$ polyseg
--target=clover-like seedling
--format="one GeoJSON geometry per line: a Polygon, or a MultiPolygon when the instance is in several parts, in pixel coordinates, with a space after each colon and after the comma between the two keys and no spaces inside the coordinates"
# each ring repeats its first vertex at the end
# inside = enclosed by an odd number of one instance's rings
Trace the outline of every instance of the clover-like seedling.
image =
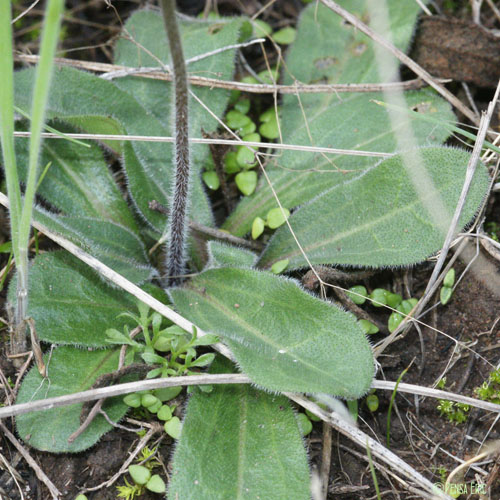
{"type": "Polygon", "coordinates": [[[384,289],[380,288],[375,288],[368,297],[373,301],[371,302],[374,307],[382,307],[387,304],[387,299],[388,291],[384,289]]]}
{"type": "Polygon", "coordinates": [[[245,115],[250,111],[251,103],[249,98],[239,98],[234,104],[234,109],[240,113],[244,114],[245,115]]]}
{"type": "Polygon", "coordinates": [[[280,206],[269,210],[266,216],[266,221],[259,217],[255,218],[252,224],[252,229],[251,233],[254,240],[261,236],[264,231],[265,227],[269,227],[271,229],[276,229],[284,224],[290,215],[290,211],[286,208],[281,209],[280,206]]]}
{"type": "Polygon", "coordinates": [[[364,332],[364,333],[369,335],[378,333],[379,329],[376,325],[369,321],[364,319],[362,319],[358,321],[358,323],[364,332]]]}
{"type": "MultiPolygon", "coordinates": [[[[253,168],[258,163],[255,159],[255,153],[250,149],[246,146],[238,146],[236,154],[236,161],[241,168],[247,170],[253,168]]],[[[243,140],[248,140],[248,142],[258,142],[253,140],[256,136],[259,140],[260,138],[259,134],[254,133],[246,135],[243,140]],[[249,136],[252,139],[248,139],[249,136]]]]}
{"type": "Polygon", "coordinates": [[[396,308],[401,304],[402,300],[402,299],[401,295],[388,291],[386,295],[386,297],[387,305],[392,308],[396,308]]]}
{"type": "Polygon", "coordinates": [[[368,294],[366,289],[367,288],[361,285],[357,285],[352,287],[351,287],[347,293],[347,295],[355,304],[360,305],[365,304],[366,300],[368,294]]]}
{"type": "Polygon", "coordinates": [[[313,422],[320,422],[321,420],[321,418],[316,415],[308,410],[306,408],[305,412],[309,419],[313,422]]]}
{"type": "Polygon", "coordinates": [[[256,19],[252,21],[252,23],[255,37],[264,37],[269,36],[272,32],[272,27],[266,22],[259,19],[256,19]]]}
{"type": "Polygon", "coordinates": [[[452,288],[447,287],[443,286],[440,291],[440,301],[442,305],[446,305],[448,303],[452,296],[452,288]]]}
{"type": "Polygon", "coordinates": [[[367,407],[372,413],[377,411],[379,407],[379,399],[377,395],[375,394],[369,394],[365,399],[365,400],[367,407]]]}
{"type": "Polygon", "coordinates": [[[291,44],[295,40],[296,34],[296,29],[292,27],[285,27],[273,33],[272,37],[275,42],[282,45],[287,45],[291,44]]]}
{"type": "Polygon", "coordinates": [[[167,405],[162,405],[160,409],[159,409],[157,413],[157,417],[159,420],[166,421],[170,420],[172,417],[172,409],[167,405]]]}
{"type": "Polygon", "coordinates": [[[300,432],[301,432],[302,436],[304,436],[308,435],[312,431],[313,427],[312,423],[308,416],[304,413],[297,413],[296,417],[300,432]]]}
{"type": "Polygon", "coordinates": [[[163,480],[160,476],[156,474],[152,475],[151,471],[148,467],[141,465],[131,465],[128,469],[129,474],[136,485],[144,488],[155,493],[164,493],[166,490],[166,486],[163,480]]]}
{"type": "Polygon", "coordinates": [[[455,271],[452,267],[447,273],[443,281],[443,285],[440,291],[440,301],[442,305],[446,305],[451,298],[453,292],[453,288],[455,281],[455,271]]]}
{"type": "Polygon", "coordinates": [[[182,425],[179,418],[175,416],[174,416],[164,424],[164,428],[166,433],[172,437],[174,439],[179,439],[181,433],[181,429],[182,425]]]}
{"type": "Polygon", "coordinates": [[[279,274],[283,272],[287,267],[289,263],[289,259],[283,259],[274,263],[271,267],[271,271],[275,274],[279,274]]]}
{"type": "Polygon", "coordinates": [[[275,229],[283,225],[290,215],[290,211],[288,209],[284,208],[277,207],[270,210],[267,214],[267,218],[266,222],[268,227],[271,229],[275,229]]]}
{"type": "Polygon", "coordinates": [[[234,151],[230,151],[225,155],[224,160],[224,168],[225,172],[229,175],[239,172],[241,168],[237,162],[236,159],[236,152],[234,151]]]}
{"type": "Polygon", "coordinates": [[[140,465],[131,465],[128,469],[129,474],[135,483],[139,485],[144,485],[148,482],[151,477],[151,471],[147,467],[140,465]]]}
{"type": "Polygon", "coordinates": [[[202,178],[204,182],[207,186],[208,188],[214,191],[218,190],[220,186],[220,180],[215,170],[207,170],[202,174],[202,178]]]}
{"type": "Polygon", "coordinates": [[[133,408],[137,408],[141,407],[141,395],[138,393],[127,394],[123,399],[123,402],[128,406],[133,408]]]}
{"type": "Polygon", "coordinates": [[[173,413],[177,405],[168,406],[165,402],[177,396],[183,387],[171,387],[170,390],[161,389],[153,391],[143,391],[140,393],[129,394],[123,398],[123,402],[129,406],[135,408],[144,408],[152,414],[156,414],[157,419],[163,422],[165,430],[174,440],[178,438],[180,421],[173,413]]]}
{"type": "Polygon", "coordinates": [[[268,139],[273,140],[279,138],[279,133],[278,120],[276,114],[275,108],[271,108],[266,111],[260,115],[259,119],[261,123],[259,130],[260,135],[268,139]]]}
{"type": "Polygon", "coordinates": [[[451,288],[454,286],[455,280],[455,272],[454,268],[451,268],[447,273],[444,278],[443,282],[443,286],[445,286],[451,288]]]}
{"type": "Polygon", "coordinates": [[[256,171],[248,170],[250,171],[239,172],[235,177],[235,181],[238,188],[245,196],[249,196],[255,191],[257,184],[258,177],[256,171]]]}
{"type": "MultiPolygon", "coordinates": [[[[207,353],[197,356],[196,347],[205,346],[218,342],[218,337],[209,334],[199,337],[196,328],[190,333],[175,325],[163,327],[163,319],[157,312],[150,313],[149,308],[141,303],[139,307],[139,315],[125,312],[125,315],[133,319],[143,330],[145,344],[132,340],[125,326],[125,333],[114,330],[108,330],[108,341],[112,343],[131,345],[140,356],[147,364],[157,365],[147,373],[147,378],[176,376],[194,374],[196,369],[208,366],[215,357],[215,353],[207,353]]],[[[165,431],[172,437],[177,439],[180,433],[180,420],[172,414],[176,406],[169,407],[165,402],[177,396],[183,387],[170,387],[151,391],[144,391],[127,395],[122,399],[125,404],[136,409],[145,408],[150,414],[156,414],[158,419],[164,421],[165,431]]]]}
{"type": "Polygon", "coordinates": [[[411,299],[403,300],[401,303],[396,309],[404,315],[406,315],[410,314],[411,310],[415,307],[418,302],[419,301],[415,298],[409,298],[411,299]]]}
{"type": "Polygon", "coordinates": [[[404,318],[402,315],[396,312],[392,312],[389,318],[388,323],[388,329],[390,333],[391,333],[396,330],[396,328],[400,325],[404,318]]]}
{"type": "Polygon", "coordinates": [[[212,158],[210,158],[205,165],[204,173],[203,171],[202,176],[203,181],[208,188],[215,191],[220,187],[220,180],[218,176],[214,162],[212,158]]]}
{"type": "Polygon", "coordinates": [[[148,490],[154,493],[165,493],[166,489],[166,486],[163,480],[158,474],[153,474],[145,486],[148,490]]]}
{"type": "Polygon", "coordinates": [[[392,312],[389,318],[388,323],[388,329],[391,333],[396,330],[396,329],[407,315],[409,314],[418,301],[416,298],[412,298],[405,300],[399,300],[402,298],[396,294],[390,294],[393,296],[397,296],[397,300],[393,300],[393,304],[399,301],[399,305],[391,305],[391,307],[395,307],[398,312],[392,312]]]}
{"type": "Polygon", "coordinates": [[[226,123],[228,127],[237,132],[243,129],[251,123],[251,119],[247,115],[235,110],[230,110],[226,115],[226,123]]]}
{"type": "MultiPolygon", "coordinates": [[[[384,305],[397,310],[392,312],[388,320],[388,329],[392,334],[401,323],[406,315],[408,315],[412,309],[417,303],[417,299],[413,298],[403,301],[401,295],[392,292],[382,288],[376,288],[369,294],[364,286],[357,285],[350,288],[347,292],[347,296],[356,304],[361,305],[365,303],[368,298],[372,300],[372,304],[376,307],[383,307],[384,305]]],[[[363,319],[358,322],[366,334],[371,334],[378,333],[379,329],[371,322],[363,319]]]]}
{"type": "Polygon", "coordinates": [[[256,217],[253,222],[252,225],[251,235],[254,240],[260,237],[264,231],[266,225],[264,220],[260,217],[256,217]]]}

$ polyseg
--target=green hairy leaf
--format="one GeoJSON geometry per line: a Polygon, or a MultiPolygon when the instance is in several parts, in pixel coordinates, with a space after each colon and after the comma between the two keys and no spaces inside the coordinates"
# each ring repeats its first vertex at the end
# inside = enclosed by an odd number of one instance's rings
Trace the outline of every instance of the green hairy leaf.
{"type": "MultiPolygon", "coordinates": [[[[58,68],[54,73],[47,115],[92,133],[170,136],[175,135],[171,122],[172,83],[136,77],[118,78],[112,83],[87,73],[68,68],[58,68]]],[[[145,220],[161,233],[165,226],[165,216],[148,208],[153,199],[168,207],[173,175],[172,145],[167,143],[127,142],[123,145],[116,141],[103,141],[106,145],[123,154],[129,190],[136,207],[145,220]]],[[[105,199],[96,198],[95,193],[110,196],[118,191],[116,186],[111,187],[107,179],[86,186],[85,182],[98,172],[100,178],[107,176],[98,164],[76,173],[74,165],[81,152],[74,154],[76,146],[65,143],[54,146],[52,140],[45,153],[49,160],[57,159],[56,182],[45,188],[42,182],[42,195],[69,214],[72,204],[90,216],[100,215],[109,218],[110,200],[104,205],[105,199]],[[75,193],[70,189],[64,189],[65,197],[59,198],[57,192],[69,182],[77,183],[78,188],[75,193]]],[[[127,21],[126,29],[145,49],[140,51],[137,45],[127,40],[120,40],[117,45],[115,63],[127,66],[160,66],[158,60],[148,55],[147,50],[165,64],[169,63],[169,51],[161,15],[152,11],[139,11],[127,21]]],[[[181,24],[186,58],[202,55],[237,42],[242,20],[186,21],[181,24]]],[[[213,225],[211,210],[200,179],[200,171],[208,160],[208,147],[200,145],[192,150],[194,172],[192,179],[192,218],[206,225],[213,225]]],[[[231,79],[234,68],[234,48],[202,59],[189,65],[189,73],[205,75],[215,73],[221,78],[231,79]]],[[[216,119],[192,98],[190,114],[191,135],[200,137],[202,133],[214,131],[218,125],[216,119]]],[[[34,72],[30,69],[16,73],[15,85],[17,105],[26,113],[29,109],[34,72]]],[[[216,116],[222,115],[229,98],[228,90],[202,88],[193,92],[204,102],[210,103],[210,111],[216,116]]],[[[114,221],[130,227],[136,227],[128,212],[121,213],[125,207],[113,207],[114,221]]],[[[87,156],[97,155],[99,150],[95,145],[87,156]]]]}
{"type": "Polygon", "coordinates": [[[207,244],[207,249],[209,256],[209,260],[208,267],[245,267],[252,268],[258,257],[252,252],[245,249],[227,245],[216,241],[209,241],[207,244]]]}
{"type": "Polygon", "coordinates": [[[112,269],[136,284],[141,284],[157,275],[157,271],[150,266],[146,250],[143,242],[137,235],[128,229],[112,222],[104,220],[85,217],[58,216],[47,212],[36,206],[34,213],[34,218],[37,222],[41,222],[45,227],[68,239],[112,269]]]}
{"type": "MultiPolygon", "coordinates": [[[[162,17],[158,12],[144,10],[134,13],[125,24],[125,28],[144,49],[140,49],[137,44],[125,39],[119,39],[115,48],[115,64],[130,67],[157,67],[170,64],[170,53],[162,17]]],[[[198,20],[183,20],[179,23],[183,45],[184,55],[187,60],[237,43],[242,19],[220,19],[215,22],[198,20]]],[[[171,83],[147,78],[126,77],[114,80],[115,85],[135,98],[147,112],[156,118],[163,125],[164,135],[174,136],[172,103],[173,105],[173,88],[171,83]]],[[[132,151],[125,151],[126,164],[136,165],[127,169],[130,189],[138,205],[147,207],[150,200],[143,195],[148,193],[144,186],[148,186],[151,193],[157,191],[155,184],[159,182],[169,193],[171,181],[169,177],[164,180],[159,178],[156,168],[144,168],[144,164],[137,165],[137,158],[141,158],[135,147],[136,158],[133,162],[132,151]]],[[[217,74],[217,78],[231,80],[234,70],[235,50],[230,49],[189,64],[187,68],[190,75],[210,76],[217,74]]],[[[201,218],[198,212],[202,206],[201,200],[206,204],[206,198],[200,180],[200,173],[210,157],[208,146],[192,145],[191,150],[194,169],[192,189],[193,219],[212,225],[211,217],[201,218]]],[[[190,98],[189,115],[191,137],[201,137],[203,132],[210,133],[217,129],[218,123],[211,114],[198,103],[194,98],[190,98]]],[[[204,103],[215,116],[221,117],[229,100],[229,92],[221,89],[201,88],[192,88],[192,92],[204,103]]],[[[170,143],[162,145],[168,164],[168,169],[172,168],[173,148],[170,143]]],[[[158,194],[156,199],[167,205],[168,200],[158,194]]],[[[202,207],[208,213],[208,207],[202,207]]],[[[161,135],[155,131],[155,135],[161,135]]]]}
{"type": "MultiPolygon", "coordinates": [[[[367,36],[345,21],[330,9],[321,4],[307,7],[301,14],[296,39],[287,56],[287,62],[290,73],[286,75],[286,81],[291,84],[292,76],[302,82],[313,82],[327,79],[329,83],[374,83],[380,80],[372,40],[367,36]]],[[[410,0],[386,0],[389,17],[389,23],[393,44],[402,51],[408,51],[416,20],[420,8],[417,2],[410,0]]],[[[370,18],[367,0],[337,0],[338,4],[366,23],[370,23],[370,18]]],[[[392,76],[386,75],[388,79],[392,76]]]]}
{"type": "MultiPolygon", "coordinates": [[[[463,186],[466,169],[470,154],[462,150],[438,147],[432,147],[406,153],[413,156],[419,154],[423,162],[422,167],[434,184],[435,192],[418,193],[411,181],[404,165],[404,155],[397,155],[382,162],[358,178],[335,187],[296,211],[289,219],[290,225],[312,264],[334,264],[375,267],[411,265],[422,261],[441,248],[463,186]],[[443,220],[444,230],[440,229],[438,220],[443,220]],[[440,212],[440,203],[448,213],[440,212]]],[[[308,266],[288,227],[282,227],[275,234],[257,264],[261,267],[268,268],[276,261],[286,258],[290,259],[289,270],[308,266]]],[[[472,183],[460,221],[459,231],[472,219],[487,191],[489,180],[486,167],[479,165],[472,183]]]]}
{"type": "MultiPolygon", "coordinates": [[[[133,299],[124,291],[113,288],[106,283],[93,271],[80,261],[64,251],[58,251],[38,255],[34,260],[30,269],[28,316],[34,318],[37,334],[40,340],[61,344],[69,344],[93,347],[107,347],[105,330],[112,327],[120,330],[130,321],[116,316],[126,311],[134,311],[136,307],[133,299]]],[[[15,300],[16,280],[12,280],[9,289],[9,299],[11,303],[15,300]]]]}
{"type": "MultiPolygon", "coordinates": [[[[189,63],[189,59],[206,54],[221,48],[237,43],[242,19],[194,20],[181,19],[179,23],[183,45],[184,56],[188,63],[189,74],[202,76],[217,75],[217,79],[231,79],[234,71],[234,49],[226,50],[215,55],[205,57],[197,61],[189,63]]],[[[126,22],[125,29],[133,35],[136,44],[125,38],[119,39],[115,47],[114,64],[130,67],[160,67],[160,62],[168,67],[171,63],[169,47],[162,17],[158,12],[143,10],[134,13],[126,22]],[[138,48],[138,43],[147,50],[138,48]]],[[[114,84],[134,96],[141,105],[155,116],[167,128],[171,128],[172,112],[171,83],[146,78],[126,77],[114,79],[114,84]]],[[[215,115],[221,116],[226,107],[229,95],[228,91],[194,86],[191,90],[204,102],[215,115]]],[[[217,123],[199,103],[191,98],[190,107],[190,115],[191,135],[201,134],[201,127],[207,132],[213,132],[217,127],[217,123]]]]}
{"type": "MultiPolygon", "coordinates": [[[[103,153],[95,141],[89,141],[90,149],[64,140],[48,140],[44,142],[39,162],[43,167],[50,163],[48,170],[37,190],[37,194],[43,197],[52,206],[67,215],[84,216],[106,220],[119,224],[137,232],[138,228],[133,216],[112,176],[103,157],[103,153]]],[[[21,181],[25,181],[28,152],[28,140],[19,138],[15,142],[21,181]]],[[[58,131],[73,132],[75,130],[58,126],[58,131]]]]}
{"type": "Polygon", "coordinates": [[[371,349],[354,316],[303,291],[296,282],[270,273],[244,269],[223,268],[205,271],[191,280],[185,287],[170,290],[175,307],[181,314],[206,331],[220,337],[229,346],[242,370],[257,384],[269,390],[316,393],[327,393],[353,399],[364,394],[369,388],[374,370],[371,349]]]}
{"type": "MultiPolygon", "coordinates": [[[[247,385],[216,386],[209,395],[198,390],[191,398],[187,408],[180,439],[174,455],[173,468],[168,493],[168,499],[233,500],[247,498],[308,500],[310,496],[309,489],[309,475],[307,459],[298,426],[289,402],[285,397],[266,394],[247,385]]],[[[212,372],[232,372],[232,366],[229,362],[218,359],[214,363],[212,372]]]]}
{"type": "MultiPolygon", "coordinates": [[[[100,375],[116,370],[118,365],[118,350],[105,350],[89,351],[67,346],[57,348],[43,357],[48,371],[48,378],[43,379],[34,366],[24,379],[18,394],[17,403],[22,403],[69,394],[89,389],[100,375]]],[[[91,446],[105,433],[113,427],[99,414],[84,432],[72,443],[68,443],[69,436],[79,428],[82,404],[74,404],[51,409],[29,413],[16,417],[16,425],[19,436],[29,445],[39,450],[57,453],[82,451],[91,446]]],[[[128,408],[119,398],[113,398],[105,402],[103,409],[112,421],[117,421],[124,416],[128,408]]]]}
{"type": "MultiPolygon", "coordinates": [[[[104,80],[88,73],[61,66],[54,71],[47,113],[49,118],[66,119],[73,125],[93,133],[96,129],[100,131],[103,120],[107,125],[112,119],[123,134],[148,136],[152,135],[165,136],[171,135],[159,121],[140,105],[134,97],[116,87],[113,83],[104,80]]],[[[171,148],[169,144],[138,141],[128,142],[124,145],[124,164],[130,192],[137,208],[141,214],[158,232],[162,232],[165,226],[165,215],[149,209],[149,202],[154,199],[168,207],[170,187],[174,171],[171,159],[171,148]]],[[[193,212],[195,220],[205,224],[211,224],[212,220],[211,212],[199,178],[193,175],[193,212]]],[[[23,110],[28,109],[34,72],[30,69],[17,72],[15,76],[16,104],[23,110]]]]}
{"type": "MultiPolygon", "coordinates": [[[[284,144],[316,146],[389,153],[395,153],[397,147],[396,136],[397,130],[393,130],[386,109],[376,104],[373,100],[384,100],[381,93],[333,93],[326,94],[300,94],[300,100],[294,95],[284,95],[281,110],[281,128],[284,144]]],[[[373,51],[373,42],[323,5],[315,4],[305,9],[301,16],[296,39],[287,56],[285,83],[292,84],[295,78],[303,83],[327,82],[332,83],[376,83],[380,80],[373,51]]],[[[334,154],[315,154],[286,150],[266,167],[272,185],[283,206],[292,208],[307,202],[326,190],[353,177],[376,164],[381,158],[334,154]]],[[[278,207],[275,198],[265,179],[261,177],[258,188],[252,196],[244,198],[222,227],[239,236],[249,232],[256,216],[264,217],[269,210],[278,207]]],[[[387,0],[394,44],[404,51],[408,48],[418,9],[417,3],[413,1],[387,0]]],[[[408,107],[426,115],[439,117],[441,121],[455,121],[449,105],[431,90],[405,92],[408,107]]],[[[450,134],[446,129],[424,121],[410,114],[410,121],[417,145],[423,146],[441,144],[450,134]]],[[[344,1],[340,2],[344,7],[367,20],[365,0],[344,1]]]]}

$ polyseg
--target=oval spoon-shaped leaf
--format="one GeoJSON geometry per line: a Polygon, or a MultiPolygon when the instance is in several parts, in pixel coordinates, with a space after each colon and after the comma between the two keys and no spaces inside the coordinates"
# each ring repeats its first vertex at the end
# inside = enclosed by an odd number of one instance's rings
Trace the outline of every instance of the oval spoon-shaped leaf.
{"type": "MultiPolygon", "coordinates": [[[[296,211],[289,219],[290,225],[312,264],[333,264],[374,267],[411,265],[424,260],[441,248],[463,186],[469,153],[456,149],[440,147],[418,149],[423,163],[423,170],[434,185],[434,193],[430,189],[420,197],[412,182],[411,177],[405,168],[402,154],[383,161],[359,178],[332,189],[296,211]],[[429,213],[429,207],[444,207],[448,213],[429,213]],[[441,229],[438,220],[443,224],[441,229]]],[[[258,267],[269,268],[275,262],[286,258],[290,260],[288,270],[308,266],[288,228],[283,226],[275,234],[258,263],[258,267]]],[[[485,166],[479,165],[472,183],[460,220],[460,228],[470,221],[479,207],[487,191],[489,179],[485,166]]]]}
{"type": "MultiPolygon", "coordinates": [[[[113,288],[82,262],[65,251],[56,251],[38,255],[34,260],[30,269],[30,279],[28,315],[34,318],[36,330],[40,340],[61,344],[70,344],[91,347],[108,347],[105,332],[108,328],[122,329],[125,324],[130,324],[131,321],[119,316],[122,312],[133,311],[137,308],[131,296],[122,290],[113,288]]],[[[11,303],[15,303],[16,279],[13,279],[10,284],[8,298],[11,303]]]]}
{"type": "Polygon", "coordinates": [[[295,281],[264,272],[246,269],[223,268],[209,270],[197,276],[184,288],[178,288],[170,291],[177,310],[206,331],[218,335],[229,346],[242,370],[257,384],[270,390],[315,393],[328,393],[352,399],[362,396],[369,388],[374,372],[371,348],[354,316],[303,291],[295,281]]]}
{"type": "MultiPolygon", "coordinates": [[[[168,499],[199,500],[270,499],[283,499],[306,500],[310,499],[309,486],[310,481],[306,455],[297,423],[289,402],[285,397],[267,394],[247,385],[223,385],[215,387],[209,394],[198,391],[191,397],[188,405],[180,439],[174,455],[173,471],[169,487],[168,499]]],[[[229,361],[219,359],[214,362],[213,373],[229,373],[233,370],[229,361]]]]}
{"type": "MultiPolygon", "coordinates": [[[[338,93],[283,95],[280,117],[282,140],[283,144],[330,147],[388,153],[397,152],[397,129],[393,131],[387,110],[371,101],[384,100],[381,93],[338,93]]],[[[320,2],[314,2],[302,11],[298,25],[297,36],[287,53],[284,84],[324,82],[332,84],[345,83],[371,83],[381,81],[373,41],[320,2]]],[[[277,206],[275,195],[279,198],[282,205],[290,209],[308,202],[330,188],[356,176],[375,165],[379,159],[368,156],[364,157],[345,154],[314,154],[304,151],[284,150],[265,166],[273,188],[269,188],[265,176],[261,177],[258,187],[250,197],[244,197],[222,226],[234,235],[243,236],[250,231],[254,217],[264,218],[266,213],[277,206]]],[[[438,118],[455,124],[455,118],[448,103],[439,97],[435,91],[424,90],[404,92],[408,108],[419,111],[417,115],[409,114],[409,119],[417,145],[441,144],[451,133],[444,127],[418,119],[418,115],[438,118]]],[[[404,52],[408,49],[420,8],[415,1],[385,0],[389,14],[390,36],[394,45],[404,52]]],[[[369,19],[368,0],[336,0],[339,4],[360,19],[369,19]]]]}
{"type": "MultiPolygon", "coordinates": [[[[16,403],[22,403],[69,394],[89,389],[99,376],[117,369],[119,351],[110,349],[91,351],[66,346],[57,348],[51,355],[47,354],[44,359],[48,372],[48,378],[43,379],[34,366],[23,380],[16,403]]],[[[25,414],[16,418],[17,431],[20,437],[27,443],[37,449],[55,453],[68,452],[77,452],[88,448],[97,442],[101,436],[113,427],[102,415],[97,415],[88,428],[72,443],[68,443],[69,436],[80,427],[81,403],[25,414]]],[[[105,403],[104,409],[112,421],[118,421],[126,412],[128,408],[120,398],[113,398],[105,403]]]]}

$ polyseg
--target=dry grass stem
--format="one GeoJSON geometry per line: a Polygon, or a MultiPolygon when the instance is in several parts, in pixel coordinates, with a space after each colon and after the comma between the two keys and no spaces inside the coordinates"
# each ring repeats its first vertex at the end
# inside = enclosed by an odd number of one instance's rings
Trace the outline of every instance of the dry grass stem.
{"type": "MultiPolygon", "coordinates": [[[[419,78],[405,82],[350,84],[317,84],[307,85],[298,83],[293,85],[250,84],[233,81],[227,81],[211,78],[188,75],[188,82],[193,85],[232,90],[239,90],[244,92],[262,94],[271,94],[275,93],[282,94],[310,93],[355,92],[374,92],[397,89],[404,90],[412,90],[422,88],[429,85],[419,78]]],[[[104,63],[81,61],[63,58],[55,58],[55,65],[68,66],[104,73],[113,72],[120,76],[134,76],[166,81],[172,81],[172,75],[159,68],[134,68],[104,63]]],[[[38,62],[38,56],[33,55],[17,54],[14,59],[21,62],[34,63],[38,62]]],[[[444,82],[450,81],[445,79],[436,79],[433,81],[444,82]]]]}

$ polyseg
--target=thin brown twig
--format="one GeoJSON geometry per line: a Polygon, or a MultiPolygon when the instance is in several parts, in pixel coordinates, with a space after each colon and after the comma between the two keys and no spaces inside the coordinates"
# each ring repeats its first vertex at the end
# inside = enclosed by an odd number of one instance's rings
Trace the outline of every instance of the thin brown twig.
{"type": "MultiPolygon", "coordinates": [[[[398,392],[403,392],[411,394],[434,398],[435,399],[444,399],[465,404],[485,410],[500,413],[500,405],[450,392],[427,387],[404,383],[398,383],[397,388],[398,392]]],[[[370,388],[394,391],[397,383],[383,380],[374,380],[370,388]]]]}
{"type": "Polygon", "coordinates": [[[72,444],[89,426],[95,418],[100,412],[105,401],[104,397],[103,399],[98,400],[90,410],[81,424],[78,429],[69,436],[67,440],[67,444],[72,444]]]}
{"type": "Polygon", "coordinates": [[[26,15],[38,4],[40,0],[35,0],[32,4],[11,21],[12,26],[13,25],[18,21],[24,17],[26,15]]]}
{"type": "Polygon", "coordinates": [[[12,405],[15,399],[15,394],[9,383],[8,379],[5,375],[1,367],[0,368],[0,382],[2,383],[6,398],[6,404],[8,405],[12,405]]]}
{"type": "Polygon", "coordinates": [[[334,427],[339,432],[347,437],[354,442],[364,450],[369,446],[372,454],[387,464],[393,469],[410,479],[424,489],[434,494],[436,498],[443,498],[447,500],[451,500],[451,497],[442,491],[436,491],[432,483],[417,471],[388,449],[356,427],[351,424],[334,412],[329,412],[322,409],[315,404],[304,397],[296,394],[284,393],[287,397],[306,409],[313,412],[317,416],[334,427]]]}
{"type": "MultiPolygon", "coordinates": [[[[138,373],[144,376],[150,369],[149,365],[134,363],[126,366],[119,366],[115,372],[105,374],[98,377],[90,389],[90,390],[110,385],[117,381],[124,376],[133,373],[138,373]]],[[[79,428],[68,437],[68,443],[73,443],[89,426],[98,414],[102,413],[102,407],[106,398],[104,398],[99,400],[92,406],[87,402],[83,404],[80,417],[81,424],[79,428]]]]}
{"type": "Polygon", "coordinates": [[[324,421],[323,424],[322,449],[322,455],[320,472],[321,488],[322,499],[325,500],[327,499],[329,488],[328,490],[330,475],[331,460],[332,448],[332,427],[324,421]]]}
{"type": "MultiPolygon", "coordinates": [[[[0,453],[0,460],[3,464],[3,468],[7,470],[18,489],[20,496],[21,500],[26,500],[20,483],[24,483],[24,482],[19,473],[16,469],[17,464],[20,458],[19,452],[14,458],[15,463],[10,464],[4,456],[0,453]]],[[[4,486],[8,486],[8,482],[3,482],[4,486]]]]}
{"type": "MultiPolygon", "coordinates": [[[[376,92],[395,89],[402,90],[414,90],[429,86],[426,82],[419,78],[403,82],[347,84],[304,84],[298,83],[291,85],[251,84],[190,75],[187,80],[192,85],[233,90],[238,90],[250,93],[265,94],[271,94],[275,93],[282,94],[311,93],[354,92],[376,92]]],[[[172,75],[163,71],[159,68],[133,68],[105,63],[74,60],[65,58],[55,58],[55,64],[63,66],[69,66],[102,73],[114,71],[122,71],[127,72],[127,76],[132,76],[167,81],[172,81],[172,75]]],[[[34,63],[38,61],[38,55],[17,54],[14,59],[21,62],[34,63]]],[[[450,81],[445,79],[433,79],[438,82],[445,82],[450,81]]]]}
{"type": "Polygon", "coordinates": [[[494,14],[500,22],[500,11],[495,5],[492,0],[486,0],[487,3],[489,7],[490,7],[494,14]]]}
{"type": "Polygon", "coordinates": [[[18,390],[23,379],[25,373],[29,367],[31,363],[31,361],[33,357],[33,353],[31,350],[26,360],[19,370],[17,376],[13,391],[14,391],[14,394],[17,394],[18,390]]]}
{"type": "MultiPolygon", "coordinates": [[[[261,252],[265,246],[260,242],[247,240],[243,238],[237,237],[231,234],[221,230],[205,226],[195,221],[190,220],[188,224],[190,229],[202,235],[218,240],[242,247],[261,252]]],[[[164,214],[164,215],[168,215],[169,212],[167,207],[155,200],[151,200],[149,203],[149,208],[164,214]]],[[[152,248],[156,248],[156,246],[152,248]]]]}

